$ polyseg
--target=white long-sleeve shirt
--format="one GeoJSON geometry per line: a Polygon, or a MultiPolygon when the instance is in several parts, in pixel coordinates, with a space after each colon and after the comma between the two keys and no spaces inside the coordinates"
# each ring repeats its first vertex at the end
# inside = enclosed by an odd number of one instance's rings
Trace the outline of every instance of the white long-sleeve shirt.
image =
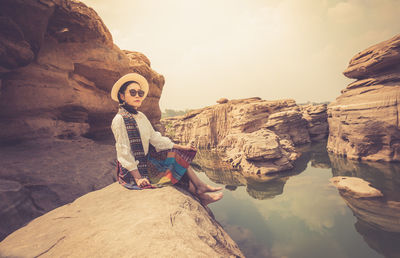
{"type": "MultiPolygon", "coordinates": [[[[127,131],[123,117],[119,114],[116,114],[112,121],[111,127],[116,141],[115,146],[116,146],[117,158],[123,167],[130,171],[137,169],[137,166],[139,163],[132,154],[127,131]]],[[[143,113],[139,111],[138,114],[133,114],[139,129],[140,134],[145,155],[148,153],[149,143],[150,143],[155,147],[157,152],[163,150],[172,149],[174,144],[168,137],[161,136],[160,132],[155,131],[147,117],[143,113]]]]}

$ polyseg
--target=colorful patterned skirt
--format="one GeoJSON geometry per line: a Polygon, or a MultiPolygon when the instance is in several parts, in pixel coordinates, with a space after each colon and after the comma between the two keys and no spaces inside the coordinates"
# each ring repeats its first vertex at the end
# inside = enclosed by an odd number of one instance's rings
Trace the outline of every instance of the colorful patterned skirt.
{"type": "Polygon", "coordinates": [[[117,178],[119,183],[127,189],[136,190],[151,188],[157,188],[169,185],[176,185],[186,189],[189,187],[189,179],[186,173],[189,166],[195,156],[197,151],[191,150],[172,149],[156,152],[153,146],[150,145],[149,151],[147,155],[147,164],[148,178],[151,184],[150,186],[142,187],[137,186],[133,176],[125,170],[117,159],[117,178]]]}

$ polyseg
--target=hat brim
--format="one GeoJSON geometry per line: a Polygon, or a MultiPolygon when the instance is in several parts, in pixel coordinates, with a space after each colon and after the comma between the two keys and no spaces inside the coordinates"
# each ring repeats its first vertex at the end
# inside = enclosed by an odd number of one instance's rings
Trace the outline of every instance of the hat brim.
{"type": "Polygon", "coordinates": [[[112,88],[111,93],[111,97],[114,101],[119,102],[118,97],[118,92],[123,84],[126,82],[130,81],[134,81],[138,83],[143,91],[145,92],[143,99],[147,96],[149,90],[149,86],[147,81],[146,78],[141,75],[137,73],[130,73],[123,76],[115,82],[112,88]]]}

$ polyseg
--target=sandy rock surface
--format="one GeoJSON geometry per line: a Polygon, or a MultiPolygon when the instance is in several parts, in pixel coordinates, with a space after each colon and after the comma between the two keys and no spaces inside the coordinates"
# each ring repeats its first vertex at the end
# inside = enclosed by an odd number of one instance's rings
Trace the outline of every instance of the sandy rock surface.
{"type": "Polygon", "coordinates": [[[202,205],[192,198],[190,194],[174,187],[137,191],[125,189],[116,182],[102,189],[89,193],[79,198],[72,203],[60,207],[34,220],[24,227],[13,233],[0,243],[0,257],[6,257],[118,257],[243,257],[237,245],[227,234],[202,205]]]}

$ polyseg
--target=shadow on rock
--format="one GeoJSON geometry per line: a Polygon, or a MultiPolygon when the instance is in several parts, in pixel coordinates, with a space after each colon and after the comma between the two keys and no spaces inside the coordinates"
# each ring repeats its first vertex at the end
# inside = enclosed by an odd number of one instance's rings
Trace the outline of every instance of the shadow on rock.
{"type": "Polygon", "coordinates": [[[103,188],[115,181],[115,147],[111,145],[101,144],[85,138],[77,138],[73,140],[45,139],[24,142],[16,145],[0,146],[0,189],[0,240],[15,230],[37,217],[64,204],[72,202],[77,198],[89,192],[103,188]]]}

